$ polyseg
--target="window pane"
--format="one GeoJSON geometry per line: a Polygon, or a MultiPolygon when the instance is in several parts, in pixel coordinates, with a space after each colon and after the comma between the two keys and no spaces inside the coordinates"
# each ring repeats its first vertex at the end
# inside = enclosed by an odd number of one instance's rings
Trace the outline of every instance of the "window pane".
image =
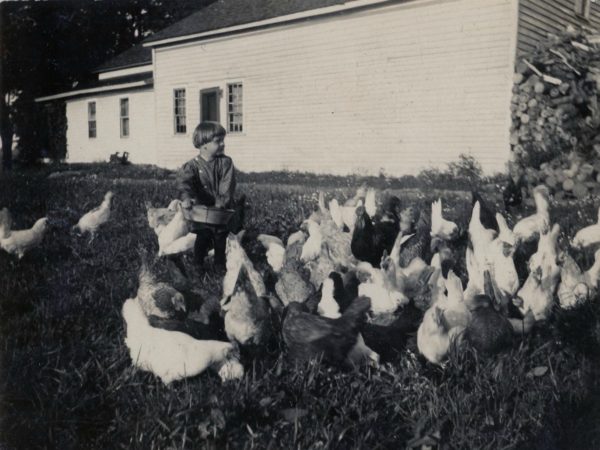
{"type": "Polygon", "coordinates": [[[186,133],[186,127],[185,122],[186,118],[185,113],[185,89],[174,89],[174,123],[175,133],[186,133]]]}
{"type": "Polygon", "coordinates": [[[243,116],[242,91],[242,83],[232,83],[227,85],[228,99],[228,130],[231,132],[241,132],[242,130],[243,116]]]}

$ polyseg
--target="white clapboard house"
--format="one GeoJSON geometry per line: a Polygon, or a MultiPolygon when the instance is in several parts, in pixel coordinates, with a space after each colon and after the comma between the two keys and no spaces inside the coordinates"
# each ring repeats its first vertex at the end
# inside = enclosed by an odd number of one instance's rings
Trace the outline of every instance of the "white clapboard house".
{"type": "Polygon", "coordinates": [[[161,31],[100,67],[95,84],[76,86],[70,91],[38,99],[42,102],[64,98],[67,108],[67,158],[69,162],[106,161],[111,153],[129,151],[131,161],[175,168],[196,154],[190,138],[200,120],[218,120],[228,131],[226,150],[243,171],[292,170],[335,173],[385,173],[399,175],[456,160],[461,153],[473,154],[488,172],[502,170],[509,156],[510,99],[515,62],[519,53],[532,49],[537,41],[571,23],[592,26],[600,24],[600,9],[594,0],[221,0],[161,31]]]}

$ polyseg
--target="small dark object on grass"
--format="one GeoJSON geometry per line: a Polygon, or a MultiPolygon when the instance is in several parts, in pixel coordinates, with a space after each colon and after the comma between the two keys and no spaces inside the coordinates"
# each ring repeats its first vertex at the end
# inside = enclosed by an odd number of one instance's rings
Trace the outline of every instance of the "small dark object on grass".
{"type": "Polygon", "coordinates": [[[118,164],[127,165],[131,163],[128,159],[129,153],[124,151],[122,156],[119,156],[119,152],[110,155],[109,162],[109,163],[114,164],[118,164]]]}

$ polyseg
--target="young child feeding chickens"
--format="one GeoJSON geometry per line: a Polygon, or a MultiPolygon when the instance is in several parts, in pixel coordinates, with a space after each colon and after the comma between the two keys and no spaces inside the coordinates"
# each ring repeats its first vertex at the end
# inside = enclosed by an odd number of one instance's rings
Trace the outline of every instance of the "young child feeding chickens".
{"type": "MultiPolygon", "coordinates": [[[[198,156],[184,164],[180,172],[179,183],[183,208],[188,210],[195,205],[222,208],[231,208],[236,184],[235,179],[235,171],[232,159],[224,154],[224,139],[227,131],[217,122],[204,121],[200,123],[196,128],[193,134],[193,144],[198,150],[198,156]]],[[[225,269],[225,247],[228,230],[225,224],[219,225],[205,223],[193,222],[190,230],[196,234],[194,251],[196,263],[201,266],[209,249],[214,246],[215,253],[214,260],[216,268],[225,269]]]]}

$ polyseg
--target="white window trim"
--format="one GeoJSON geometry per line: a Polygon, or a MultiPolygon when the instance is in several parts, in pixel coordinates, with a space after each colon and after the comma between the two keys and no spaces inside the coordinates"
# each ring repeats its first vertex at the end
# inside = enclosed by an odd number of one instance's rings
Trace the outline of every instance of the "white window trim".
{"type": "Polygon", "coordinates": [[[591,4],[596,2],[593,0],[574,0],[574,10],[576,16],[588,20],[590,19],[591,4]]]}

